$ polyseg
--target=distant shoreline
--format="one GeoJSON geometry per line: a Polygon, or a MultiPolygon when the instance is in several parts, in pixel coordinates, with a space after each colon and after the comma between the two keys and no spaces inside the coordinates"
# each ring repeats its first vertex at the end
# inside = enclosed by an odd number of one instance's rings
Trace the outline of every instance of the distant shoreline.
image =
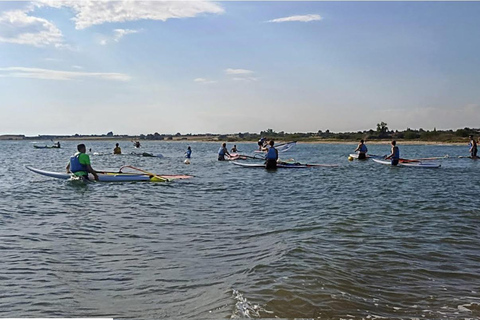
{"type": "MultiPolygon", "coordinates": [[[[132,142],[132,140],[138,140],[132,137],[93,137],[89,136],[75,137],[60,137],[51,139],[40,137],[28,137],[13,135],[0,136],[0,141],[38,141],[38,143],[47,144],[52,140],[59,141],[111,141],[112,143],[119,142],[132,142]]],[[[196,136],[190,136],[188,137],[183,136],[179,137],[172,137],[172,139],[154,140],[139,140],[142,144],[144,142],[157,142],[161,143],[180,142],[194,142],[217,143],[221,143],[226,142],[227,144],[244,143],[257,143],[257,140],[240,139],[236,140],[231,137],[222,140],[216,137],[196,136]]],[[[418,140],[396,139],[397,143],[401,145],[467,145],[469,141],[438,141],[418,140]]],[[[355,145],[359,143],[359,140],[341,139],[300,139],[296,141],[299,144],[350,144],[355,145]]],[[[376,139],[372,140],[365,139],[365,144],[378,145],[389,145],[392,139],[386,139],[380,140],[376,139]]],[[[275,139],[277,143],[287,142],[293,140],[275,139]]]]}

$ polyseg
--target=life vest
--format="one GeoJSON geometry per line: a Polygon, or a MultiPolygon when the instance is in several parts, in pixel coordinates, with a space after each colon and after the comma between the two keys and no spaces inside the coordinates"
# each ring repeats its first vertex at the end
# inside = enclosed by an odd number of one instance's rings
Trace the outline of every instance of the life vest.
{"type": "Polygon", "coordinates": [[[268,150],[268,151],[266,155],[265,159],[270,160],[277,160],[277,156],[276,149],[274,147],[270,147],[268,150]]]}
{"type": "Polygon", "coordinates": [[[393,155],[392,159],[396,160],[400,159],[400,154],[399,149],[398,147],[394,147],[393,151],[393,155]]]}
{"type": "Polygon", "coordinates": [[[78,153],[70,158],[70,171],[74,173],[79,171],[83,171],[88,172],[88,169],[86,165],[80,163],[79,158],[80,153],[78,153]]]}
{"type": "Polygon", "coordinates": [[[362,144],[360,147],[359,152],[364,153],[366,153],[368,150],[365,144],[362,144]]]}
{"type": "Polygon", "coordinates": [[[225,155],[225,151],[223,147],[221,147],[218,152],[219,157],[220,156],[224,156],[225,155]]]}

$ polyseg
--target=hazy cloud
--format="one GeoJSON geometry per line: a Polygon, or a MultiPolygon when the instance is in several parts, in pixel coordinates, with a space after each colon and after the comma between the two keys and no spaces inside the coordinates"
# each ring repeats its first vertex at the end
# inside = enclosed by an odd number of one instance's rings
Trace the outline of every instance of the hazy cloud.
{"type": "Polygon", "coordinates": [[[235,69],[229,68],[224,70],[227,75],[237,75],[252,74],[253,72],[254,71],[243,69],[235,69]]]}
{"type": "Polygon", "coordinates": [[[36,79],[53,80],[71,80],[87,78],[94,78],[106,80],[121,81],[130,81],[130,76],[120,73],[106,73],[84,72],[65,71],[57,70],[45,69],[37,68],[15,67],[9,67],[7,68],[0,68],[0,77],[30,78],[36,79]]]}
{"type": "Polygon", "coordinates": [[[74,20],[77,29],[83,29],[94,25],[98,25],[110,22],[121,22],[141,20],[154,20],[165,21],[169,19],[190,18],[206,13],[219,14],[223,13],[224,9],[217,4],[210,1],[142,1],[127,0],[109,1],[88,0],[76,1],[40,0],[35,2],[35,5],[39,7],[46,6],[58,8],[67,7],[73,10],[75,14],[74,20]]]}
{"type": "Polygon", "coordinates": [[[32,45],[37,47],[41,47],[49,45],[53,45],[56,47],[66,47],[63,43],[63,36],[60,30],[51,22],[45,19],[28,15],[26,11],[18,10],[3,12],[0,16],[0,42],[28,45],[32,45]]]}
{"type": "Polygon", "coordinates": [[[268,22],[274,23],[289,22],[306,22],[315,21],[319,21],[323,18],[320,15],[316,14],[310,14],[306,15],[297,15],[281,18],[279,18],[267,21],[268,22]]]}
{"type": "Polygon", "coordinates": [[[140,29],[136,29],[138,30],[132,29],[115,29],[114,32],[114,38],[113,40],[117,42],[126,35],[130,34],[134,34],[139,32],[142,30],[140,29]]]}

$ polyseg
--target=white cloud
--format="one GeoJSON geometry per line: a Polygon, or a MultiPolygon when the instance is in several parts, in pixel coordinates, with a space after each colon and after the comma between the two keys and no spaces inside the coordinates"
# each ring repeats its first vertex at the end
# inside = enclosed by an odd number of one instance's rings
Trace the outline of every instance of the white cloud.
{"type": "Polygon", "coordinates": [[[139,30],[131,29],[115,29],[114,32],[114,36],[113,40],[116,42],[117,42],[126,35],[130,34],[134,34],[139,32],[142,30],[138,29],[139,30]]]}
{"type": "Polygon", "coordinates": [[[77,65],[73,65],[72,68],[76,69],[80,69],[79,70],[84,68],[82,67],[77,65]]]}
{"type": "Polygon", "coordinates": [[[237,69],[229,68],[224,70],[227,75],[235,76],[231,80],[238,81],[244,81],[251,82],[258,81],[258,78],[250,76],[254,73],[254,71],[245,69],[237,69]]]}
{"type": "Polygon", "coordinates": [[[254,71],[243,69],[235,69],[229,68],[224,70],[227,75],[239,75],[252,74],[253,72],[254,71]]]}
{"type": "Polygon", "coordinates": [[[77,72],[56,70],[36,68],[16,67],[9,67],[7,68],[0,68],[0,77],[30,78],[36,79],[53,80],[70,80],[86,78],[94,78],[106,80],[121,81],[130,81],[130,76],[120,73],[106,73],[84,72],[77,72]]]}
{"type": "Polygon", "coordinates": [[[323,18],[320,15],[316,14],[309,14],[307,15],[298,15],[281,18],[271,20],[267,21],[273,23],[290,22],[306,22],[315,21],[319,21],[323,18]]]}
{"type": "Polygon", "coordinates": [[[3,12],[0,16],[0,42],[19,44],[30,45],[41,47],[49,45],[53,45],[57,47],[66,47],[63,43],[63,36],[61,32],[54,24],[47,20],[42,18],[30,16],[24,11],[18,10],[3,12]]]}
{"type": "Polygon", "coordinates": [[[216,81],[205,79],[207,78],[197,78],[192,81],[202,84],[207,84],[216,83],[216,81]]]}
{"type": "Polygon", "coordinates": [[[169,19],[190,18],[205,13],[221,14],[225,10],[217,4],[210,1],[140,1],[128,0],[108,1],[88,0],[76,1],[40,0],[35,2],[35,5],[39,7],[46,6],[58,8],[65,7],[71,8],[75,13],[74,21],[77,29],[83,29],[94,25],[98,25],[110,22],[121,22],[141,20],[156,20],[165,21],[169,19]]]}

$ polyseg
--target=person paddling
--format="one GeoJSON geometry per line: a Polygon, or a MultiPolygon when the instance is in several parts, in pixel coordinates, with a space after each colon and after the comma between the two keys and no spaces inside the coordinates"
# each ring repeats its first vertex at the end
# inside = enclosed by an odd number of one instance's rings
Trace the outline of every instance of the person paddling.
{"type": "Polygon", "coordinates": [[[274,142],[272,139],[269,143],[269,147],[267,153],[265,157],[266,161],[266,163],[265,161],[266,169],[276,169],[277,167],[278,154],[278,150],[274,147],[274,142]]]}
{"type": "Polygon", "coordinates": [[[474,138],[473,135],[471,135],[469,136],[470,140],[469,147],[470,145],[469,153],[470,151],[470,156],[472,159],[476,159],[477,157],[478,148],[477,147],[477,143],[474,138]]]}
{"type": "Polygon", "coordinates": [[[191,157],[191,155],[192,151],[190,145],[189,147],[188,145],[187,150],[185,153],[185,158],[190,159],[191,157]]]}
{"type": "Polygon", "coordinates": [[[227,149],[226,144],[227,143],[223,143],[218,152],[218,160],[220,161],[224,161],[225,159],[225,155],[231,156],[230,155],[227,149]]]}
{"type": "Polygon", "coordinates": [[[119,147],[119,143],[116,143],[116,146],[113,151],[114,154],[121,154],[121,148],[119,147]]]}
{"type": "Polygon", "coordinates": [[[364,145],[364,140],[362,139],[357,147],[354,151],[355,152],[359,151],[358,158],[359,160],[364,159],[366,159],[366,154],[368,151],[368,150],[365,144],[364,145]]]}
{"type": "Polygon", "coordinates": [[[98,180],[98,176],[96,171],[92,168],[89,156],[84,152],[86,152],[86,148],[84,144],[79,144],[77,147],[78,152],[71,157],[69,162],[66,167],[67,173],[72,173],[76,176],[81,178],[85,180],[89,180],[88,173],[91,173],[94,177],[95,180],[98,180]]]}
{"type": "Polygon", "coordinates": [[[392,148],[391,149],[391,154],[384,159],[391,159],[391,165],[395,165],[394,166],[398,165],[400,157],[400,153],[399,149],[396,145],[396,141],[394,139],[391,143],[392,148]]]}
{"type": "Polygon", "coordinates": [[[259,149],[257,150],[261,151],[263,147],[264,148],[265,147],[265,143],[266,139],[265,137],[261,137],[263,138],[259,139],[258,143],[259,149]]]}

